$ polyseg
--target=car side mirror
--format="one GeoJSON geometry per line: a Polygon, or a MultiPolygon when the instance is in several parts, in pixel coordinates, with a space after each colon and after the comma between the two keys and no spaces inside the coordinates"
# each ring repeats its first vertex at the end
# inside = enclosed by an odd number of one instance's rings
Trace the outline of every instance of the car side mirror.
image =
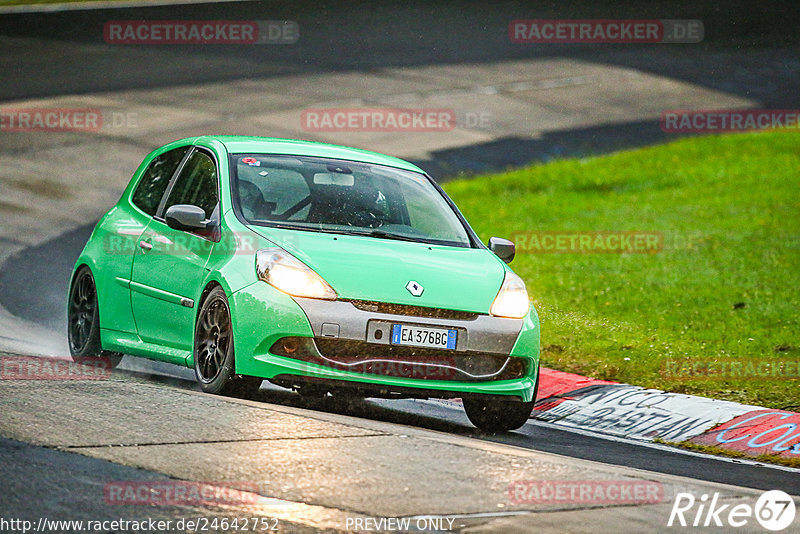
{"type": "Polygon", "coordinates": [[[208,228],[210,221],[206,218],[204,210],[197,206],[185,204],[174,205],[167,209],[165,216],[166,223],[171,228],[178,230],[203,230],[208,228]]]}
{"type": "Polygon", "coordinates": [[[497,237],[490,237],[488,244],[489,249],[503,261],[508,264],[515,258],[515,244],[509,240],[497,237]]]}

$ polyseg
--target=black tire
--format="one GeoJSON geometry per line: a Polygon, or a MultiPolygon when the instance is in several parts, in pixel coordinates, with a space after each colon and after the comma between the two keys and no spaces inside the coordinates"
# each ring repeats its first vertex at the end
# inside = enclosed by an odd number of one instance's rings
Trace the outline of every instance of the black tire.
{"type": "Polygon", "coordinates": [[[482,398],[463,398],[463,405],[468,418],[477,428],[490,433],[499,433],[517,429],[524,425],[529,418],[534,406],[534,402],[507,401],[493,398],[486,399],[482,398]]]}
{"type": "Polygon", "coordinates": [[[533,396],[533,400],[529,402],[503,400],[503,397],[468,397],[463,399],[464,409],[469,420],[478,428],[489,433],[500,433],[518,429],[524,425],[529,419],[535,404],[539,383],[539,371],[537,367],[537,373],[533,396]]]}
{"type": "Polygon", "coordinates": [[[235,370],[234,339],[227,296],[222,288],[218,286],[211,291],[203,302],[197,318],[193,353],[195,374],[202,390],[207,393],[239,397],[248,397],[256,394],[263,379],[249,376],[237,375],[235,370]]]}
{"type": "Polygon", "coordinates": [[[100,335],[99,309],[95,282],[91,270],[86,266],[81,266],[73,278],[69,295],[67,322],[68,343],[71,356],[74,361],[84,361],[88,358],[102,358],[107,361],[111,368],[117,367],[123,356],[117,352],[104,351],[101,344],[100,335]]]}

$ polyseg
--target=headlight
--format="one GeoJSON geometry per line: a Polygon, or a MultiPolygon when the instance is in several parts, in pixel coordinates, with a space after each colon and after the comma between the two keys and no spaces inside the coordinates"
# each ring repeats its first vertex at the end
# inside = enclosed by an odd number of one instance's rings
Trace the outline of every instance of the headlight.
{"type": "Polygon", "coordinates": [[[523,318],[528,312],[530,304],[528,294],[524,283],[520,277],[509,271],[507,271],[502,285],[490,309],[490,314],[496,316],[514,318],[523,318]]]}
{"type": "Polygon", "coordinates": [[[285,251],[279,248],[260,249],[256,254],[256,272],[259,279],[292,296],[333,300],[337,299],[337,294],[324,279],[306,265],[285,251]]]}

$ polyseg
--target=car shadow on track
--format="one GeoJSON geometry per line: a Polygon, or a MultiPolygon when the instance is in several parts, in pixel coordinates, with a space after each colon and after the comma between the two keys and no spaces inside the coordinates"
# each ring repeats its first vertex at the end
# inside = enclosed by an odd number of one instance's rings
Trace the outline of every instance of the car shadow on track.
{"type": "MultiPolygon", "coordinates": [[[[264,382],[258,393],[242,397],[247,400],[354,417],[415,427],[465,436],[486,436],[467,422],[466,416],[461,411],[406,399],[396,399],[390,400],[333,396],[321,398],[306,398],[296,392],[264,382]]],[[[186,369],[177,368],[182,376],[149,370],[143,370],[139,358],[133,361],[125,357],[130,366],[136,368],[117,369],[113,373],[125,376],[139,382],[164,385],[186,390],[201,391],[197,382],[186,377],[186,369]]]]}

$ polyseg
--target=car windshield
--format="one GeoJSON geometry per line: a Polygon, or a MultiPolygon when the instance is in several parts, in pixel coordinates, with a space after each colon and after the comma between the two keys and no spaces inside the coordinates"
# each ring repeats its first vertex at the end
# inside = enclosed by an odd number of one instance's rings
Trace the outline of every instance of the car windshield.
{"type": "Polygon", "coordinates": [[[443,196],[425,175],[418,173],[380,165],[321,158],[256,154],[238,154],[232,156],[231,166],[234,170],[233,197],[240,213],[250,224],[289,227],[306,230],[371,236],[376,238],[404,240],[467,247],[472,246],[466,228],[443,196]]]}

